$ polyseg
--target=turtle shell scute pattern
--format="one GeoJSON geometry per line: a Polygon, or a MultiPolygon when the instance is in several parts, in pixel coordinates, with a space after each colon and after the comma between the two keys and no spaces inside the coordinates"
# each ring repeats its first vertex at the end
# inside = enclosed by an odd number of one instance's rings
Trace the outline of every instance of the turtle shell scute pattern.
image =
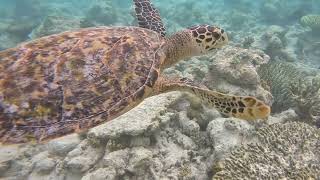
{"type": "Polygon", "coordinates": [[[33,140],[40,141],[87,129],[118,116],[131,108],[138,102],[138,97],[144,96],[146,85],[154,84],[157,71],[160,65],[161,56],[157,53],[164,43],[164,39],[156,32],[146,29],[135,27],[101,27],[77,30],[49,36],[20,45],[15,48],[0,52],[0,143],[21,143],[33,140]]]}

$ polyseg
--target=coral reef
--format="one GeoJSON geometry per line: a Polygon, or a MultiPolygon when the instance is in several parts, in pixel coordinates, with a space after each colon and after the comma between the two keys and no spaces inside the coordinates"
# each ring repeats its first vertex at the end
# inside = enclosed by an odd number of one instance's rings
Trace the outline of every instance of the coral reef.
{"type": "Polygon", "coordinates": [[[307,77],[303,79],[299,79],[299,81],[294,83],[290,84],[290,89],[292,93],[292,96],[295,101],[297,105],[297,113],[302,116],[302,118],[309,120],[313,123],[320,127],[320,75],[316,75],[318,76],[307,77]]]}
{"type": "MultiPolygon", "coordinates": [[[[229,151],[245,142],[249,141],[256,136],[254,132],[255,126],[245,121],[233,118],[224,118],[215,110],[200,106],[192,97],[188,98],[182,93],[173,92],[149,98],[136,108],[124,115],[112,121],[92,129],[87,134],[87,138],[82,140],[75,134],[50,141],[48,144],[22,146],[18,147],[10,146],[0,148],[0,177],[7,179],[67,179],[158,179],[209,179],[212,173],[213,164],[226,156],[229,151]]],[[[272,122],[283,122],[297,117],[291,112],[287,112],[273,118],[272,122]]]]}
{"type": "Polygon", "coordinates": [[[265,33],[261,36],[261,45],[260,47],[264,49],[265,53],[269,55],[273,60],[290,61],[295,61],[294,55],[290,54],[290,53],[287,48],[287,43],[288,39],[286,38],[287,30],[281,27],[282,26],[276,26],[274,25],[269,27],[265,33]]]}
{"type": "Polygon", "coordinates": [[[280,112],[295,106],[293,97],[291,95],[290,85],[289,84],[304,76],[302,76],[300,71],[296,67],[294,64],[290,63],[275,61],[270,62],[270,63],[263,65],[259,68],[258,73],[260,76],[264,87],[269,90],[274,97],[274,101],[272,105],[272,110],[275,112],[280,112]]]}
{"type": "Polygon", "coordinates": [[[270,91],[274,97],[274,101],[272,106],[273,112],[280,112],[290,108],[294,108],[304,121],[313,124],[319,124],[320,94],[319,90],[320,88],[320,79],[317,70],[313,70],[306,67],[298,66],[295,64],[287,62],[273,61],[263,65],[259,68],[258,72],[263,82],[265,88],[270,90],[270,91]]]}
{"type": "Polygon", "coordinates": [[[319,33],[320,29],[320,15],[314,15],[308,14],[310,15],[306,15],[302,17],[301,17],[300,21],[303,26],[311,28],[313,32],[319,33]]]}
{"type": "MultiPolygon", "coordinates": [[[[13,177],[20,179],[27,177],[31,179],[44,179],[48,178],[57,179],[88,179],[92,178],[97,179],[101,178],[120,179],[134,179],[138,178],[147,179],[159,177],[166,178],[180,177],[183,178],[199,178],[204,179],[208,178],[207,170],[209,166],[205,163],[206,159],[212,152],[210,149],[210,144],[205,131],[201,131],[199,126],[196,121],[190,120],[187,116],[186,112],[171,112],[166,109],[177,103],[185,110],[184,101],[178,100],[182,97],[180,93],[170,93],[148,99],[139,106],[129,113],[115,120],[93,129],[88,134],[87,139],[80,141],[77,136],[70,136],[51,141],[48,145],[40,146],[25,146],[25,150],[13,151],[13,149],[3,149],[0,156],[1,178],[8,178],[13,177]],[[14,154],[7,154],[12,151],[14,154]],[[30,155],[25,155],[28,151],[30,155]]],[[[212,117],[219,116],[216,111],[212,117]]]]}
{"type": "Polygon", "coordinates": [[[208,72],[203,82],[211,89],[215,89],[224,92],[240,95],[250,95],[258,97],[266,102],[271,104],[272,100],[272,96],[269,92],[262,88],[259,76],[256,70],[259,66],[268,62],[270,58],[260,50],[251,50],[240,48],[232,47],[228,47],[223,50],[219,51],[213,56],[209,57],[211,61],[208,72]]]}
{"type": "Polygon", "coordinates": [[[248,36],[246,37],[245,37],[242,43],[242,47],[248,49],[251,47],[255,40],[254,37],[248,36]]]}
{"type": "Polygon", "coordinates": [[[320,151],[319,147],[320,139],[320,130],[306,124],[292,122],[294,123],[276,124],[262,128],[256,132],[257,137],[254,142],[240,147],[232,151],[230,156],[217,163],[214,168],[215,173],[213,179],[288,179],[317,179],[320,175],[320,151]]]}

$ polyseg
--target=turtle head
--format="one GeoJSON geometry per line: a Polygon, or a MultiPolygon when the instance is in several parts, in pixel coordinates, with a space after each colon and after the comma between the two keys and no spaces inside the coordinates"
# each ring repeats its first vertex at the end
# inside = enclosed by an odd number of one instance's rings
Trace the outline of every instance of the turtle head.
{"type": "Polygon", "coordinates": [[[196,52],[194,53],[201,55],[201,54],[205,54],[215,49],[220,48],[227,44],[228,42],[228,38],[226,32],[222,29],[218,27],[214,26],[206,25],[199,25],[188,28],[192,36],[192,40],[194,45],[195,45],[194,49],[196,52]]]}
{"type": "Polygon", "coordinates": [[[165,49],[166,59],[162,64],[162,68],[166,68],[171,66],[181,60],[186,59],[193,56],[203,55],[208,53],[213,50],[222,47],[228,43],[228,38],[226,32],[222,29],[218,27],[207,25],[197,25],[178,32],[166,38],[167,45],[165,49]]]}

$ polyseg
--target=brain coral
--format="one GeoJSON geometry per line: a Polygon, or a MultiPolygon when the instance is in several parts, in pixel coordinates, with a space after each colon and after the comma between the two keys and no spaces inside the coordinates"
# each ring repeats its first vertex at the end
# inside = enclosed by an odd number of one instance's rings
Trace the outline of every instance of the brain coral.
{"type": "Polygon", "coordinates": [[[257,131],[257,142],[241,146],[231,152],[230,156],[221,161],[215,167],[216,174],[215,172],[213,179],[295,179],[317,179],[320,175],[320,130],[304,123],[290,122],[291,123],[279,124],[275,124],[262,128],[257,131]]]}
{"type": "Polygon", "coordinates": [[[319,31],[320,29],[320,15],[305,15],[307,16],[303,16],[300,21],[301,21],[301,24],[306,27],[310,27],[313,31],[319,31]]]}

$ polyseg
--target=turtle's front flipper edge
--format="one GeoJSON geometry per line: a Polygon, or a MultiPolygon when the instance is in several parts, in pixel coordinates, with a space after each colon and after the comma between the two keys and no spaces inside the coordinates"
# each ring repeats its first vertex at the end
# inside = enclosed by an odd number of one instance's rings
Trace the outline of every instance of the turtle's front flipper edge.
{"type": "Polygon", "coordinates": [[[155,89],[156,94],[163,93],[171,91],[185,91],[197,96],[206,104],[217,109],[221,113],[228,116],[247,120],[266,119],[270,114],[270,107],[263,102],[254,97],[248,96],[237,96],[229,95],[209,90],[205,87],[201,87],[195,83],[191,80],[186,78],[175,78],[161,77],[157,82],[155,89]]]}

